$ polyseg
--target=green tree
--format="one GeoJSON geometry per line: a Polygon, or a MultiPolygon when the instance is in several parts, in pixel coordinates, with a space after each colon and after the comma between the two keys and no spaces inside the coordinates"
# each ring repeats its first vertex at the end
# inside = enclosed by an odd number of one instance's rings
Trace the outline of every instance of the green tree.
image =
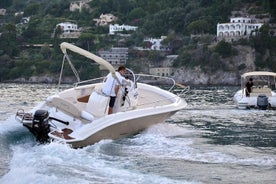
{"type": "Polygon", "coordinates": [[[45,44],[45,45],[41,47],[40,52],[40,53],[43,57],[45,59],[50,60],[52,56],[52,51],[48,44],[45,44]]]}
{"type": "Polygon", "coordinates": [[[215,48],[215,51],[221,55],[223,57],[228,57],[232,55],[232,45],[229,43],[224,41],[220,41],[215,48]]]}
{"type": "Polygon", "coordinates": [[[256,50],[262,54],[265,54],[266,50],[266,49],[270,49],[272,45],[271,46],[272,41],[274,38],[270,36],[269,31],[269,26],[268,24],[264,24],[259,30],[256,30],[256,36],[251,36],[251,41],[253,42],[253,46],[256,50]]]}
{"type": "Polygon", "coordinates": [[[186,32],[182,29],[185,28],[185,21],[183,21],[185,18],[186,14],[184,9],[182,8],[177,8],[179,7],[176,8],[163,10],[155,14],[149,16],[142,27],[142,31],[145,35],[149,36],[158,37],[168,34],[168,32],[173,30],[177,33],[179,33],[186,32]]]}
{"type": "Polygon", "coordinates": [[[10,69],[13,67],[11,59],[7,54],[4,54],[0,56],[0,66],[1,64],[0,71],[0,82],[4,80],[5,78],[6,80],[10,69]]]}
{"type": "Polygon", "coordinates": [[[135,8],[132,10],[130,12],[128,16],[128,17],[131,21],[133,23],[136,25],[140,25],[143,17],[145,17],[147,15],[146,11],[142,8],[140,7],[136,7],[138,8],[135,8]]]}
{"type": "Polygon", "coordinates": [[[12,1],[8,0],[1,0],[0,2],[0,6],[1,8],[5,8],[9,7],[12,3],[12,1]]]}
{"type": "Polygon", "coordinates": [[[38,14],[40,11],[40,4],[36,3],[32,3],[30,4],[25,8],[24,12],[24,16],[29,16],[38,14]]]}
{"type": "MultiPolygon", "coordinates": [[[[25,7],[26,1],[18,0],[13,0],[12,3],[12,8],[15,10],[22,10],[23,7],[25,7]]],[[[9,1],[11,0],[7,0],[9,1]]]]}
{"type": "Polygon", "coordinates": [[[172,31],[168,34],[167,38],[162,41],[162,45],[164,45],[170,48],[171,50],[171,54],[177,54],[177,52],[183,45],[182,37],[178,35],[173,31],[172,31]]]}
{"type": "Polygon", "coordinates": [[[57,17],[61,17],[69,11],[68,8],[70,6],[70,2],[67,0],[59,0],[57,1],[47,1],[47,4],[44,5],[45,9],[44,7],[44,13],[50,15],[57,17]]]}
{"type": "Polygon", "coordinates": [[[27,30],[26,28],[22,33],[23,38],[28,42],[35,42],[38,40],[34,40],[40,35],[38,28],[39,28],[40,21],[41,23],[40,17],[34,16],[30,19],[30,20],[28,24],[27,30]]]}
{"type": "Polygon", "coordinates": [[[11,24],[7,24],[4,26],[4,30],[3,32],[0,36],[0,49],[2,52],[2,54],[6,54],[11,57],[12,57],[16,56],[19,52],[19,50],[17,42],[16,33],[16,29],[15,25],[11,24]]]}
{"type": "Polygon", "coordinates": [[[59,48],[60,42],[61,42],[59,38],[62,33],[62,28],[59,26],[58,25],[55,29],[54,33],[53,44],[54,49],[55,53],[59,53],[60,51],[60,46],[59,48]]]}
{"type": "Polygon", "coordinates": [[[192,53],[187,50],[183,49],[182,50],[176,60],[174,60],[173,65],[174,67],[178,67],[185,66],[190,67],[194,66],[193,56],[192,53]]]}
{"type": "Polygon", "coordinates": [[[188,25],[187,30],[192,34],[199,34],[208,33],[209,31],[209,29],[211,26],[206,20],[202,19],[201,20],[197,20],[192,22],[188,25]]]}
{"type": "Polygon", "coordinates": [[[90,33],[82,33],[80,37],[79,38],[78,45],[81,45],[79,46],[89,51],[93,49],[95,49],[95,43],[94,45],[95,38],[94,34],[90,33]]]}

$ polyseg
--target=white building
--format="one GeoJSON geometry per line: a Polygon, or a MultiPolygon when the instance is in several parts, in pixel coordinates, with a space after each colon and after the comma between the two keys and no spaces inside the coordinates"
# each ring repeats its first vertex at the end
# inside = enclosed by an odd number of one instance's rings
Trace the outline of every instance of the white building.
{"type": "Polygon", "coordinates": [[[25,13],[22,11],[18,12],[17,12],[13,15],[17,16],[21,16],[25,13]]]}
{"type": "Polygon", "coordinates": [[[168,37],[165,36],[161,36],[161,38],[148,38],[144,39],[144,42],[148,42],[150,43],[149,48],[151,50],[164,50],[162,51],[166,50],[169,50],[169,48],[165,48],[161,43],[161,42],[168,37]]]}
{"type": "Polygon", "coordinates": [[[115,25],[111,24],[109,26],[109,33],[110,35],[114,35],[116,33],[114,32],[129,31],[136,31],[138,27],[134,26],[124,25],[113,24],[115,25]]]}
{"type": "Polygon", "coordinates": [[[68,22],[63,22],[65,23],[60,23],[56,25],[56,28],[59,27],[61,28],[62,34],[61,33],[60,38],[78,38],[80,36],[80,32],[78,28],[77,24],[72,23],[68,22]]]}
{"type": "Polygon", "coordinates": [[[67,33],[74,32],[78,31],[78,27],[77,24],[72,23],[68,22],[65,22],[63,23],[56,24],[58,25],[56,27],[60,26],[60,29],[61,27],[63,33],[67,33]]]}
{"type": "Polygon", "coordinates": [[[25,24],[29,23],[30,19],[30,17],[22,17],[21,22],[21,23],[25,24]]]}
{"type": "Polygon", "coordinates": [[[250,36],[250,35],[254,35],[256,34],[256,30],[260,29],[263,24],[261,23],[253,23],[252,19],[251,18],[239,17],[235,17],[237,18],[232,18],[230,19],[230,23],[227,23],[217,24],[217,35],[218,41],[222,40],[223,39],[226,41],[232,41],[237,40],[241,38],[246,38],[250,36]]]}

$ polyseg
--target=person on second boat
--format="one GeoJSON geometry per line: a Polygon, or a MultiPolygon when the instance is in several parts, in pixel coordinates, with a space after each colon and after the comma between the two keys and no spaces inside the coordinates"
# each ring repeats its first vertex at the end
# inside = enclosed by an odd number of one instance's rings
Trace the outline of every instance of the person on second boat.
{"type": "Polygon", "coordinates": [[[105,80],[105,83],[103,87],[102,92],[106,95],[110,96],[110,98],[108,114],[112,114],[113,112],[113,108],[115,103],[116,97],[118,93],[120,87],[124,82],[126,80],[124,76],[126,71],[126,70],[125,66],[121,66],[117,69],[119,70],[115,72],[116,77],[113,77],[111,73],[108,74],[105,80]]]}
{"type": "Polygon", "coordinates": [[[249,97],[251,92],[252,92],[253,80],[253,78],[250,78],[248,82],[247,82],[245,87],[247,88],[245,88],[246,92],[246,96],[249,97]]]}

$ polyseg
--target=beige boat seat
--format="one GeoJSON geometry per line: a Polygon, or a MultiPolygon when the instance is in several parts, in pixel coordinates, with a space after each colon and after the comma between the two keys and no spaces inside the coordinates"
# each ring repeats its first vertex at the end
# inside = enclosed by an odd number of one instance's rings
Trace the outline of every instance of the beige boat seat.
{"type": "Polygon", "coordinates": [[[251,96],[258,96],[259,94],[263,94],[267,96],[271,96],[272,94],[271,93],[271,89],[269,87],[265,86],[263,87],[254,87],[253,86],[252,91],[250,95],[251,96]]]}
{"type": "Polygon", "coordinates": [[[99,91],[94,91],[90,96],[88,102],[86,106],[85,111],[91,114],[96,117],[100,117],[106,115],[108,111],[108,106],[110,98],[110,97],[103,94],[99,91]]]}
{"type": "Polygon", "coordinates": [[[81,116],[81,112],[77,107],[77,106],[70,101],[66,99],[62,98],[61,98],[58,96],[50,96],[52,97],[48,97],[46,101],[46,104],[50,106],[55,107],[74,116],[75,117],[79,117],[81,116]]]}
{"type": "Polygon", "coordinates": [[[47,98],[46,103],[49,106],[54,107],[68,114],[73,116],[74,117],[87,120],[89,121],[93,121],[94,120],[94,116],[85,111],[80,109],[77,105],[76,103],[72,103],[72,102],[66,99],[62,98],[61,98],[58,96],[52,96],[47,98]]]}

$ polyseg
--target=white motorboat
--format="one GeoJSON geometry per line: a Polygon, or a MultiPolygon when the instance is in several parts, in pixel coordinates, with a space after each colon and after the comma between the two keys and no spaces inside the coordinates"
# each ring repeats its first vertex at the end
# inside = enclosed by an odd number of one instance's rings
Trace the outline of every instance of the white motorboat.
{"type": "Polygon", "coordinates": [[[276,73],[264,71],[256,71],[252,72],[244,73],[241,77],[241,89],[235,93],[234,98],[234,100],[238,108],[240,109],[257,108],[265,110],[266,109],[272,109],[276,108],[276,94],[275,90],[276,84],[276,73]],[[252,90],[249,96],[246,96],[246,90],[245,85],[249,78],[253,78],[254,82],[254,84],[252,88],[252,90]]]}
{"type": "Polygon", "coordinates": [[[72,145],[73,149],[93,144],[103,139],[116,139],[136,134],[152,125],[163,122],[178,111],[183,109],[188,105],[181,95],[187,91],[188,87],[183,88],[179,95],[171,92],[177,85],[171,78],[139,74],[135,75],[130,69],[127,69],[128,77],[127,85],[121,85],[116,100],[113,113],[108,115],[108,106],[110,98],[102,93],[102,87],[104,83],[103,78],[80,81],[79,77],[71,61],[67,51],[74,52],[92,60],[108,70],[115,75],[115,70],[111,64],[103,59],[89,52],[71,44],[65,42],[61,44],[61,49],[64,55],[59,82],[59,87],[61,82],[63,68],[65,62],[68,61],[77,78],[78,82],[71,88],[61,91],[54,95],[47,97],[47,99],[29,112],[24,112],[24,110],[18,110],[15,118],[31,131],[38,141],[42,143],[52,141],[58,141],[72,145]],[[158,87],[152,84],[168,84],[169,80],[173,86],[167,90],[158,87]],[[155,77],[151,80],[148,80],[149,77],[155,77]],[[151,82],[151,85],[144,82],[151,82]]]}

